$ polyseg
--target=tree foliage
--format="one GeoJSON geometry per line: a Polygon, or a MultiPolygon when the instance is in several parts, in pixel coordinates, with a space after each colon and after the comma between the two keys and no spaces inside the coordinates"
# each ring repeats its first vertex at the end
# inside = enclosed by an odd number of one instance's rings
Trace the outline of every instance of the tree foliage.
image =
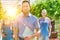
{"type": "Polygon", "coordinates": [[[0,1],[0,20],[4,18],[5,17],[3,8],[2,7],[2,3],[0,1]]]}
{"type": "Polygon", "coordinates": [[[34,13],[32,14],[38,17],[41,17],[41,13],[42,9],[46,9],[47,11],[47,16],[54,20],[56,19],[56,20],[60,18],[60,4],[59,0],[48,0],[44,1],[40,0],[41,1],[38,0],[35,5],[33,5],[35,4],[31,5],[31,13],[34,13]]]}

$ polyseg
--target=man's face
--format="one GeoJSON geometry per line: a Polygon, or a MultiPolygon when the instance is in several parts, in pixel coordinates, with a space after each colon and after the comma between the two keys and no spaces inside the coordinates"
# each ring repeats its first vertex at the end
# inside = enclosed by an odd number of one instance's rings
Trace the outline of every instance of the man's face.
{"type": "Polygon", "coordinates": [[[30,10],[30,6],[28,2],[24,2],[22,5],[22,10],[24,13],[28,13],[30,10]]]}

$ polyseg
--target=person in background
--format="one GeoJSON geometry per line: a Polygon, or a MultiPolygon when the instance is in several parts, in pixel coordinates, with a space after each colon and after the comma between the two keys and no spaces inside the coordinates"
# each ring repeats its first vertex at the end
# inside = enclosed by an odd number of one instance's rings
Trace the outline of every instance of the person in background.
{"type": "Polygon", "coordinates": [[[2,21],[0,19],[0,40],[2,40],[2,21]]]}
{"type": "Polygon", "coordinates": [[[40,30],[41,36],[41,40],[49,40],[49,36],[51,35],[51,28],[52,28],[51,24],[51,20],[46,16],[47,14],[47,13],[46,9],[43,9],[41,15],[43,16],[39,19],[40,27],[41,32],[40,30]]]}
{"type": "Polygon", "coordinates": [[[15,27],[14,33],[15,31],[14,36],[15,34],[15,40],[19,40],[17,39],[22,40],[31,40],[32,38],[27,37],[33,34],[34,34],[34,30],[35,28],[36,32],[39,30],[38,21],[38,19],[30,13],[30,5],[29,1],[23,1],[22,4],[22,13],[20,13],[20,14],[16,19],[14,23],[14,29],[15,27]]]}
{"type": "Polygon", "coordinates": [[[12,26],[10,24],[11,21],[7,18],[3,21],[2,30],[2,40],[13,40],[12,30],[12,26]]]}

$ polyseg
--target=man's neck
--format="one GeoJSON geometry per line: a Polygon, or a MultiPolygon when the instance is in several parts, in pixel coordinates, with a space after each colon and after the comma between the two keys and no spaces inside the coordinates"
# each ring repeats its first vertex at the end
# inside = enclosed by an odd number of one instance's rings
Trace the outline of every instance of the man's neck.
{"type": "Polygon", "coordinates": [[[29,16],[29,13],[24,13],[24,15],[25,17],[29,16]]]}

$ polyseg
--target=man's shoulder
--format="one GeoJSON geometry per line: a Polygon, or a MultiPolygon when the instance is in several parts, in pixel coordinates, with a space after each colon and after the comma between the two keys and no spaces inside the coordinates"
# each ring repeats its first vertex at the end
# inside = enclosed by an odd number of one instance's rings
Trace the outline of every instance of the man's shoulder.
{"type": "Polygon", "coordinates": [[[32,14],[31,13],[31,18],[37,20],[38,18],[32,14]]]}

